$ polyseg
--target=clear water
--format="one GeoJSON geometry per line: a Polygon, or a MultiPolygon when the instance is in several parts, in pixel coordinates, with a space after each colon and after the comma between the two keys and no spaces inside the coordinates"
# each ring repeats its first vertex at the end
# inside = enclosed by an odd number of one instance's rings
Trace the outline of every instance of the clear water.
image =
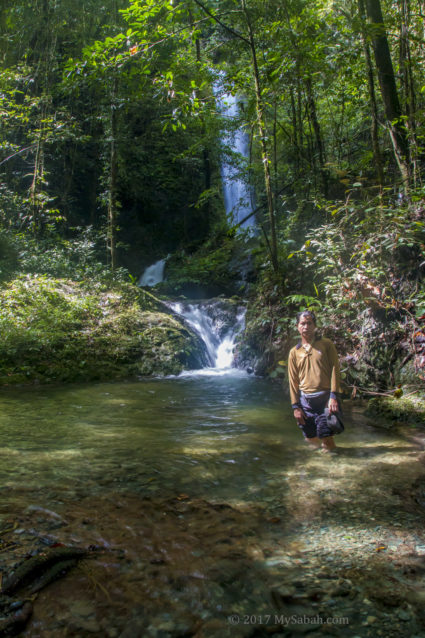
{"type": "MultiPolygon", "coordinates": [[[[191,496],[233,501],[265,498],[269,492],[268,485],[277,476],[282,477],[298,462],[304,463],[306,451],[301,433],[294,422],[288,399],[281,385],[234,370],[205,369],[186,373],[179,377],[115,383],[10,389],[0,391],[1,438],[0,443],[0,487],[4,501],[14,495],[10,488],[32,489],[41,493],[48,487],[63,491],[63,499],[76,488],[92,493],[113,487],[138,492],[159,492],[174,494],[179,490],[190,491],[191,496]]],[[[354,447],[373,444],[378,439],[394,438],[374,431],[363,423],[357,423],[355,428],[348,429],[341,438],[342,445],[354,447]]]]}
{"type": "Polygon", "coordinates": [[[172,491],[189,489],[192,495],[208,494],[209,498],[238,498],[243,491],[261,487],[265,478],[290,460],[294,447],[301,444],[300,435],[293,423],[281,388],[263,380],[239,373],[230,374],[217,371],[205,371],[205,373],[169,379],[158,379],[136,382],[45,388],[3,390],[0,395],[1,434],[0,457],[0,483],[7,488],[33,486],[41,491],[52,486],[72,491],[76,486],[84,490],[96,491],[106,489],[98,480],[108,477],[115,490],[119,485],[131,490],[172,491]],[[155,485],[145,484],[155,478],[155,485]]]}
{"type": "MultiPolygon", "coordinates": [[[[1,538],[13,544],[0,554],[0,571],[7,572],[32,552],[42,550],[46,541],[86,547],[95,543],[109,549],[41,592],[24,635],[33,638],[52,636],[117,636],[126,627],[126,636],[157,636],[156,628],[219,620],[226,629],[228,615],[271,613],[270,589],[293,580],[333,558],[336,546],[340,562],[351,560],[352,544],[364,542],[370,554],[368,531],[378,524],[393,526],[394,504],[387,496],[389,479],[395,486],[405,478],[406,462],[413,473],[416,450],[407,439],[370,428],[359,413],[341,438],[342,456],[334,458],[307,450],[290,410],[289,401],[280,385],[235,371],[206,370],[175,378],[77,386],[3,389],[0,393],[0,527],[19,527],[1,538]],[[333,500],[326,521],[322,520],[321,502],[333,500]],[[320,540],[318,564],[310,551],[320,540]],[[140,631],[141,622],[154,627],[153,634],[140,631]],[[326,525],[322,537],[319,525],[326,525]],[[346,536],[347,524],[353,535],[346,536]]],[[[307,606],[295,610],[311,616],[315,608],[309,600],[307,606]]]]}

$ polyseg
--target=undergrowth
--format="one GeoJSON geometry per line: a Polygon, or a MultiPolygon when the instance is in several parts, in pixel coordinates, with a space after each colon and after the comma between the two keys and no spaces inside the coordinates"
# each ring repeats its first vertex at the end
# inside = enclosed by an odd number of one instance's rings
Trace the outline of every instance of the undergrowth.
{"type": "Polygon", "coordinates": [[[422,386],[425,379],[424,333],[425,325],[425,195],[421,190],[411,194],[410,202],[395,203],[389,198],[363,199],[351,192],[344,202],[317,202],[315,227],[301,238],[297,235],[297,223],[290,224],[280,235],[280,274],[272,273],[269,268],[263,271],[257,293],[248,310],[249,325],[244,347],[264,354],[257,368],[271,372],[272,376],[285,376],[285,364],[289,348],[296,340],[295,315],[299,310],[312,309],[318,314],[320,331],[334,341],[340,354],[347,390],[353,394],[371,390],[383,390],[413,383],[422,386]]]}

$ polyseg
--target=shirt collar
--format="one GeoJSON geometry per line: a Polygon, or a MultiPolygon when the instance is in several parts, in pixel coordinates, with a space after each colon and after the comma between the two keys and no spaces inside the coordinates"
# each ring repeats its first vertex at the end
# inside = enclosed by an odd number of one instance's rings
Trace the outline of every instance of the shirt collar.
{"type": "MultiPolygon", "coordinates": [[[[299,341],[296,346],[296,348],[297,350],[301,348],[302,346],[302,341],[299,341]]],[[[322,338],[320,337],[322,336],[318,335],[317,334],[313,342],[314,343],[322,338]]]]}

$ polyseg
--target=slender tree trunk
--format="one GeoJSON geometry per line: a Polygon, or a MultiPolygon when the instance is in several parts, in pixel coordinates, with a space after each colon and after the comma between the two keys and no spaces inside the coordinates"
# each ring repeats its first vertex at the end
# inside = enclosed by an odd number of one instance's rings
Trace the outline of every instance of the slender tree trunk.
{"type": "Polygon", "coordinates": [[[293,132],[292,137],[292,142],[294,146],[297,150],[296,157],[296,169],[297,175],[299,172],[299,155],[298,142],[297,119],[297,115],[296,111],[294,95],[294,91],[292,86],[290,86],[290,94],[291,112],[292,128],[293,132]]]}
{"type": "Polygon", "coordinates": [[[51,6],[47,0],[43,0],[38,7],[40,14],[40,22],[33,35],[34,45],[34,62],[35,68],[33,92],[40,96],[40,109],[35,148],[34,166],[32,173],[32,181],[29,190],[29,200],[31,208],[31,214],[30,227],[35,236],[42,234],[45,217],[45,210],[48,199],[47,194],[43,189],[46,185],[45,164],[46,140],[48,132],[46,123],[52,113],[51,87],[55,64],[55,56],[57,41],[57,35],[55,27],[55,6],[51,6]]]}
{"type": "MultiPolygon", "coordinates": [[[[205,145],[202,152],[203,160],[204,182],[205,190],[209,190],[211,187],[211,169],[210,154],[208,149],[205,145]]],[[[196,60],[199,66],[201,63],[201,43],[199,38],[195,38],[195,42],[196,60]]],[[[202,116],[201,125],[201,130],[202,136],[205,140],[206,130],[204,118],[202,116]]],[[[194,27],[194,22],[192,12],[189,8],[189,20],[192,31],[194,27]]]]}
{"type": "Polygon", "coordinates": [[[39,193],[39,188],[43,180],[44,170],[44,147],[43,132],[41,128],[37,142],[34,162],[33,177],[29,192],[29,197],[31,205],[31,213],[32,215],[30,223],[30,227],[34,235],[37,236],[40,232],[42,224],[41,216],[42,210],[37,196],[39,193]]]}
{"type": "Polygon", "coordinates": [[[404,106],[404,111],[406,115],[406,123],[408,134],[411,168],[412,166],[412,180],[415,184],[417,173],[417,168],[416,166],[418,154],[416,132],[416,97],[414,81],[412,71],[411,49],[409,36],[410,22],[410,4],[409,0],[400,0],[399,6],[400,16],[401,14],[400,28],[399,65],[403,90],[404,106]]]}
{"type": "Polygon", "coordinates": [[[302,154],[303,137],[301,127],[302,129],[302,120],[301,107],[299,101],[299,96],[297,90],[297,103],[295,100],[294,87],[290,86],[291,115],[293,132],[291,142],[296,149],[295,166],[297,175],[300,176],[303,155],[302,154]]]}
{"type": "Polygon", "coordinates": [[[116,241],[117,227],[117,156],[117,105],[118,81],[115,75],[112,81],[112,86],[110,110],[110,142],[109,165],[109,177],[108,200],[107,215],[108,223],[107,244],[111,269],[115,270],[117,263],[116,241]]]}
{"type": "Polygon", "coordinates": [[[313,128],[317,151],[318,153],[319,162],[324,195],[328,196],[328,183],[325,162],[325,151],[321,133],[320,125],[318,120],[312,85],[311,78],[307,76],[306,81],[307,97],[310,117],[313,128]]]}
{"type": "Polygon", "coordinates": [[[375,83],[372,63],[369,44],[363,24],[366,14],[364,4],[364,0],[358,0],[360,14],[362,21],[362,35],[363,49],[365,58],[367,74],[369,95],[371,114],[371,134],[374,163],[376,168],[378,181],[382,193],[384,183],[384,178],[382,156],[379,141],[379,122],[375,88],[375,83]]]}
{"type": "Polygon", "coordinates": [[[270,246],[271,260],[274,271],[278,273],[279,267],[277,253],[276,221],[272,189],[270,170],[270,162],[267,144],[264,111],[261,93],[261,87],[256,48],[251,21],[246,4],[246,0],[241,0],[242,8],[245,16],[248,29],[250,47],[252,62],[256,101],[256,110],[262,159],[264,171],[264,176],[270,227],[270,246]]]}
{"type": "Polygon", "coordinates": [[[380,0],[366,0],[366,10],[370,28],[376,66],[378,71],[379,82],[384,105],[388,128],[392,142],[396,160],[402,177],[405,189],[409,187],[409,181],[408,143],[405,129],[402,120],[402,115],[389,46],[382,14],[380,0]]]}
{"type": "Polygon", "coordinates": [[[400,10],[401,14],[400,37],[400,68],[402,77],[405,103],[405,111],[408,117],[409,127],[413,133],[415,127],[416,97],[415,91],[412,70],[411,52],[409,36],[410,20],[410,4],[409,0],[401,0],[401,5],[400,10]]]}
{"type": "Polygon", "coordinates": [[[308,122],[309,135],[307,135],[307,148],[308,164],[312,167],[313,171],[313,175],[314,189],[317,193],[318,189],[317,180],[317,155],[314,151],[314,136],[312,128],[312,124],[309,109],[307,109],[307,124],[308,122]]]}
{"type": "Polygon", "coordinates": [[[275,95],[274,100],[273,127],[273,155],[274,177],[274,191],[273,200],[276,206],[278,199],[278,162],[277,139],[277,99],[275,95]]]}

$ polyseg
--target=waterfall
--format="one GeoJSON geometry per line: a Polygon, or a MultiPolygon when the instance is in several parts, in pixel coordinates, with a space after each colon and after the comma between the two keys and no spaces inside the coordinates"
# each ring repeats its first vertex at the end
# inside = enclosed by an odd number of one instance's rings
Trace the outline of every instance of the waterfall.
{"type": "Polygon", "coordinates": [[[163,281],[164,275],[165,264],[167,258],[164,258],[147,267],[143,273],[140,277],[138,283],[139,286],[153,286],[163,281]]]}
{"type": "MultiPolygon", "coordinates": [[[[231,162],[223,158],[221,165],[221,174],[222,178],[224,203],[226,212],[235,224],[242,222],[241,228],[254,230],[256,226],[254,216],[243,221],[253,210],[253,191],[241,174],[241,169],[235,166],[235,162],[231,162]]],[[[236,125],[240,115],[241,106],[243,102],[241,98],[230,93],[222,93],[221,81],[217,81],[214,87],[218,110],[228,122],[229,126],[227,131],[223,132],[221,139],[222,146],[231,149],[242,160],[241,164],[245,163],[249,156],[249,136],[245,128],[236,125]]]]}
{"type": "Polygon", "coordinates": [[[205,372],[223,372],[233,368],[234,358],[233,352],[237,336],[244,330],[245,320],[245,308],[239,307],[230,315],[223,307],[223,301],[212,300],[205,302],[192,303],[188,302],[168,302],[167,305],[187,323],[199,336],[205,344],[208,355],[210,366],[205,372]]]}

